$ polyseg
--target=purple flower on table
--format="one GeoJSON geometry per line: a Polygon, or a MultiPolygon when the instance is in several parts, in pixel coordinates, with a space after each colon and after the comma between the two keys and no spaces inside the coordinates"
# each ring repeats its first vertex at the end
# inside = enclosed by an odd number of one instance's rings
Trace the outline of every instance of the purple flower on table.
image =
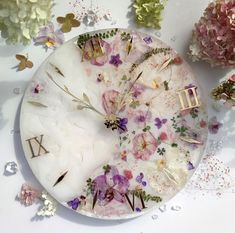
{"type": "Polygon", "coordinates": [[[136,83],[135,83],[132,88],[132,93],[133,97],[137,98],[139,96],[144,92],[145,88],[142,84],[136,83]]]}
{"type": "Polygon", "coordinates": [[[144,42],[147,44],[153,43],[152,42],[152,38],[149,36],[147,36],[143,38],[144,42]]]}
{"type": "Polygon", "coordinates": [[[108,61],[109,55],[110,54],[112,50],[110,44],[107,42],[99,38],[99,41],[97,38],[93,38],[87,41],[86,42],[83,49],[83,56],[86,60],[90,60],[91,64],[98,66],[103,66],[108,61]]]}
{"type": "Polygon", "coordinates": [[[120,54],[115,54],[117,55],[112,55],[110,60],[109,63],[115,66],[116,67],[117,67],[122,64],[122,61],[120,59],[120,54]]]}
{"type": "Polygon", "coordinates": [[[164,119],[161,119],[157,117],[156,119],[155,117],[155,127],[156,125],[159,130],[163,125],[164,124],[167,122],[167,119],[163,118],[164,119]]]}
{"type": "Polygon", "coordinates": [[[77,209],[81,203],[82,202],[78,199],[80,198],[75,198],[72,200],[67,202],[68,206],[70,206],[73,210],[77,210],[77,209]]]}
{"type": "Polygon", "coordinates": [[[128,118],[120,118],[118,121],[119,128],[118,129],[118,130],[120,134],[128,131],[127,128],[127,126],[126,126],[128,122],[128,118]]]}
{"type": "Polygon", "coordinates": [[[139,110],[135,113],[134,122],[138,124],[138,126],[144,126],[146,122],[148,122],[151,118],[152,115],[151,112],[147,111],[145,112],[141,110],[139,110]]]}
{"type": "Polygon", "coordinates": [[[140,174],[136,177],[136,181],[142,185],[145,186],[147,185],[147,182],[143,180],[144,176],[144,175],[141,171],[140,174]]]}
{"type": "Polygon", "coordinates": [[[54,49],[58,47],[64,43],[64,34],[59,30],[54,31],[54,27],[53,23],[50,23],[46,26],[41,28],[38,34],[38,35],[34,40],[35,45],[43,45],[46,49],[50,48],[54,49]]]}
{"type": "Polygon", "coordinates": [[[188,169],[189,170],[191,170],[195,169],[194,164],[193,166],[192,162],[188,161],[187,165],[188,169]]]}
{"type": "Polygon", "coordinates": [[[142,133],[135,136],[132,141],[133,147],[132,152],[135,158],[138,159],[147,160],[151,157],[150,156],[154,154],[157,148],[158,144],[156,138],[149,132],[145,132],[147,133],[142,133]]]}
{"type": "Polygon", "coordinates": [[[219,122],[218,121],[216,117],[217,116],[215,116],[211,118],[208,123],[208,128],[210,133],[213,134],[217,134],[219,129],[220,129],[223,124],[219,122]]]}
{"type": "Polygon", "coordinates": [[[116,167],[112,166],[111,167],[110,171],[106,173],[95,178],[94,181],[93,196],[97,195],[97,199],[100,205],[106,205],[114,199],[115,200],[119,202],[124,203],[125,201],[125,195],[128,191],[129,185],[130,187],[129,180],[124,176],[120,175],[116,167]]]}

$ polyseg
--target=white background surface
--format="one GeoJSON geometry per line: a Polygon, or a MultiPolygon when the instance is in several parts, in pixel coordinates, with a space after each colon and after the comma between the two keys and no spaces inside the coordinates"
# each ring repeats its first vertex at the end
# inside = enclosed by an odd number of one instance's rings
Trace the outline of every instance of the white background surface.
{"type": "MultiPolygon", "coordinates": [[[[227,189],[219,198],[211,193],[205,195],[180,193],[167,204],[167,210],[163,213],[157,210],[139,218],[127,221],[120,221],[108,222],[96,220],[81,216],[66,208],[59,206],[55,217],[40,220],[34,217],[39,205],[24,207],[14,199],[23,182],[31,182],[34,186],[40,187],[30,170],[25,160],[21,145],[19,131],[19,117],[20,103],[24,90],[33,74],[42,62],[49,54],[51,50],[46,51],[39,46],[37,47],[32,44],[26,47],[20,46],[6,46],[0,38],[0,174],[0,232],[19,233],[32,232],[69,233],[75,232],[90,233],[98,232],[121,233],[171,233],[175,232],[188,233],[235,233],[235,193],[227,189]],[[18,72],[13,68],[17,63],[15,57],[16,53],[24,54],[28,53],[30,58],[35,63],[33,68],[18,72]],[[4,166],[7,161],[17,161],[20,170],[15,176],[4,176],[4,166]],[[179,205],[182,209],[178,211],[171,211],[172,205],[179,205]],[[20,94],[16,94],[12,91],[16,88],[20,88],[20,94]],[[158,215],[157,219],[153,220],[152,215],[158,215]]],[[[198,20],[209,0],[169,0],[164,15],[162,26],[160,38],[179,52],[187,60],[187,50],[193,25],[198,20]]],[[[224,125],[217,135],[210,139],[215,140],[222,140],[222,148],[214,155],[230,167],[232,175],[235,179],[235,111],[224,111],[217,112],[212,109],[210,101],[208,103],[210,116],[216,115],[224,125]]],[[[103,20],[93,28],[86,28],[83,23],[80,28],[72,29],[71,33],[65,34],[66,41],[80,33],[108,27],[128,27],[135,28],[130,10],[131,0],[93,0],[93,5],[105,10],[110,10],[111,15],[116,24],[112,26],[110,21],[103,20]]],[[[204,63],[195,63],[192,67],[207,97],[208,91],[218,83],[221,78],[225,77],[228,70],[214,69],[204,63]]],[[[56,17],[70,13],[72,9],[67,0],[57,0],[53,11],[56,17]]],[[[146,30],[151,34],[157,33],[157,30],[146,30]]],[[[90,4],[90,0],[85,0],[84,3],[90,4]]]]}

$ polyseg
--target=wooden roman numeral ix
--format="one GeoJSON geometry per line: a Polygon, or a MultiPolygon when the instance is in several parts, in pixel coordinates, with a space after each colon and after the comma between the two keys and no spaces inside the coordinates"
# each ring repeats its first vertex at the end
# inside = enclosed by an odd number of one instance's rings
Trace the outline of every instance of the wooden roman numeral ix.
{"type": "Polygon", "coordinates": [[[186,89],[178,91],[177,93],[179,97],[180,102],[182,109],[181,107],[181,111],[188,109],[193,109],[191,108],[199,107],[200,105],[199,101],[197,97],[196,88],[198,87],[191,87],[186,89]]]}
{"type": "Polygon", "coordinates": [[[34,158],[40,156],[40,155],[49,153],[48,149],[47,151],[46,148],[42,145],[43,137],[45,135],[40,135],[40,138],[36,137],[31,138],[26,140],[28,142],[29,146],[32,156],[31,158],[34,158]],[[35,148],[37,145],[37,149],[35,148]]]}

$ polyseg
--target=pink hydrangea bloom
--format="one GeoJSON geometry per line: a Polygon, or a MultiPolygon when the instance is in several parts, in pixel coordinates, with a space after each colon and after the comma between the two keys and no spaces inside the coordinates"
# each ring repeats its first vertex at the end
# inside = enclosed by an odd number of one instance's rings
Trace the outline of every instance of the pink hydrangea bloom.
{"type": "Polygon", "coordinates": [[[156,139],[151,133],[147,132],[148,133],[143,133],[139,134],[134,137],[132,142],[133,146],[133,148],[132,152],[136,159],[148,160],[150,157],[150,156],[154,154],[157,148],[158,144],[156,139]]]}
{"type": "Polygon", "coordinates": [[[218,1],[211,2],[205,10],[204,14],[196,25],[193,32],[192,43],[190,47],[190,52],[192,56],[193,60],[203,60],[209,62],[213,66],[231,67],[235,67],[235,23],[234,19],[235,9],[235,0],[216,0],[218,1]]]}
{"type": "Polygon", "coordinates": [[[22,204],[27,205],[31,205],[37,201],[40,195],[40,192],[37,190],[33,188],[29,185],[25,183],[25,184],[22,185],[20,193],[17,196],[18,199],[22,204]]]}

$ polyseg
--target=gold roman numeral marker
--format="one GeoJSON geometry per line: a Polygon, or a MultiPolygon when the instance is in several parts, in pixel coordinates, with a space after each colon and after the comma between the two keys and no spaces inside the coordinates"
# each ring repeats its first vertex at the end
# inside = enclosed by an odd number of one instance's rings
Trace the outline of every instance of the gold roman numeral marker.
{"type": "Polygon", "coordinates": [[[34,158],[40,156],[40,155],[49,153],[49,151],[42,145],[43,137],[45,135],[40,135],[40,136],[39,140],[38,137],[34,137],[26,140],[28,142],[29,146],[32,156],[31,158],[34,158]],[[39,147],[38,148],[36,152],[35,151],[35,146],[39,147]]]}
{"type": "Polygon", "coordinates": [[[180,102],[182,109],[181,107],[181,111],[188,109],[190,109],[195,108],[200,106],[199,99],[198,101],[196,90],[197,87],[191,87],[186,89],[178,91],[177,93],[179,97],[180,102]]]}

